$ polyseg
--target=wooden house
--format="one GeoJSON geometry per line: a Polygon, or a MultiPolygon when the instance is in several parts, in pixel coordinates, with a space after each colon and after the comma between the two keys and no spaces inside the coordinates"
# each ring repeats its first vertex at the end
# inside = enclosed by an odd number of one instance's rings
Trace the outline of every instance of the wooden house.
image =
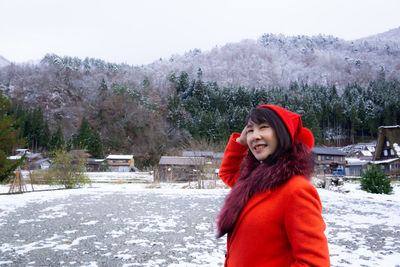
{"type": "Polygon", "coordinates": [[[103,163],[104,163],[105,159],[101,159],[89,158],[87,163],[86,166],[87,171],[92,172],[100,172],[105,171],[105,167],[103,163]]]}
{"type": "Polygon", "coordinates": [[[50,164],[50,160],[47,158],[43,158],[43,155],[40,153],[33,153],[28,150],[30,149],[16,149],[16,155],[8,157],[6,158],[13,160],[18,160],[22,158],[25,153],[25,159],[23,164],[21,167],[22,169],[27,170],[46,169],[48,168],[50,164]]]}
{"type": "Polygon", "coordinates": [[[134,170],[134,155],[110,155],[106,158],[109,168],[109,170],[113,172],[129,172],[134,170]]]}
{"type": "Polygon", "coordinates": [[[207,160],[205,157],[194,157],[172,156],[162,156],[157,167],[154,171],[154,182],[178,182],[193,181],[198,179],[199,175],[201,175],[202,167],[206,164],[207,160]]]}
{"type": "Polygon", "coordinates": [[[344,171],[346,163],[345,158],[346,155],[347,154],[336,148],[330,147],[314,147],[312,150],[315,165],[314,166],[314,171],[318,174],[344,174],[344,171]]]}
{"type": "Polygon", "coordinates": [[[219,167],[222,161],[222,160],[224,153],[220,152],[206,151],[183,151],[182,156],[185,157],[202,157],[206,158],[208,164],[211,164],[217,167],[218,166],[219,167]]]}
{"type": "Polygon", "coordinates": [[[364,172],[366,168],[366,167],[370,161],[369,160],[365,160],[358,158],[348,158],[346,157],[345,175],[348,176],[352,176],[361,177],[361,176],[364,172]]]}
{"type": "Polygon", "coordinates": [[[378,128],[378,138],[374,156],[370,164],[380,165],[387,175],[395,177],[400,177],[400,126],[398,125],[396,126],[382,126],[378,128]]]}

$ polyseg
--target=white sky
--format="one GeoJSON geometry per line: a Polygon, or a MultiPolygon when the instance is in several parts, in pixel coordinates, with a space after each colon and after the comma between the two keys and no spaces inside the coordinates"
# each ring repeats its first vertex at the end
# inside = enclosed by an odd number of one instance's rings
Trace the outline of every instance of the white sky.
{"type": "Polygon", "coordinates": [[[20,62],[40,59],[47,53],[54,53],[61,56],[93,57],[111,62],[137,65],[150,63],[160,58],[168,59],[172,54],[181,54],[195,48],[205,51],[230,42],[237,42],[244,39],[256,39],[264,33],[270,33],[290,35],[314,35],[321,34],[332,35],[347,40],[351,40],[383,32],[400,26],[400,0],[215,0],[61,0],[0,0],[0,55],[13,62],[20,62]]]}

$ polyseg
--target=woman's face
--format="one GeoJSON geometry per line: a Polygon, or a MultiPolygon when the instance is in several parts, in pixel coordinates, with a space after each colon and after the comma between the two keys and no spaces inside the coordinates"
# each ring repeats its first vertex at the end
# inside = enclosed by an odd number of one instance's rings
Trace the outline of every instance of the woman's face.
{"type": "Polygon", "coordinates": [[[278,141],[275,130],[267,123],[256,124],[250,121],[249,121],[247,125],[247,143],[250,150],[257,160],[262,161],[275,152],[278,146],[278,141]]]}

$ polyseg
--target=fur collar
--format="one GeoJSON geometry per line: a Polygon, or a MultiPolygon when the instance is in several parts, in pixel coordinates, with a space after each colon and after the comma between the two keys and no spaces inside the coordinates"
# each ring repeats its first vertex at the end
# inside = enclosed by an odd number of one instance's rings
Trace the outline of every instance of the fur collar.
{"type": "Polygon", "coordinates": [[[278,158],[275,164],[269,166],[267,162],[260,163],[250,152],[244,162],[240,173],[236,183],[226,198],[225,203],[217,218],[217,225],[218,227],[217,238],[222,237],[224,234],[232,232],[242,210],[253,195],[275,189],[287,182],[290,178],[296,175],[302,175],[310,178],[313,165],[313,160],[309,149],[303,142],[296,141],[290,150],[278,158]]]}

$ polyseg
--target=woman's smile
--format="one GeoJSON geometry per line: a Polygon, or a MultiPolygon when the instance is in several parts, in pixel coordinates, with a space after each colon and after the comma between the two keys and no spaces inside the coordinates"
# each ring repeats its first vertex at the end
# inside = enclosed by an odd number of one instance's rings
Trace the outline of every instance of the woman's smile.
{"type": "Polygon", "coordinates": [[[275,130],[267,123],[256,124],[250,121],[247,126],[247,143],[250,150],[256,158],[257,160],[261,161],[265,160],[268,156],[273,154],[276,150],[278,145],[278,141],[275,130]]]}

